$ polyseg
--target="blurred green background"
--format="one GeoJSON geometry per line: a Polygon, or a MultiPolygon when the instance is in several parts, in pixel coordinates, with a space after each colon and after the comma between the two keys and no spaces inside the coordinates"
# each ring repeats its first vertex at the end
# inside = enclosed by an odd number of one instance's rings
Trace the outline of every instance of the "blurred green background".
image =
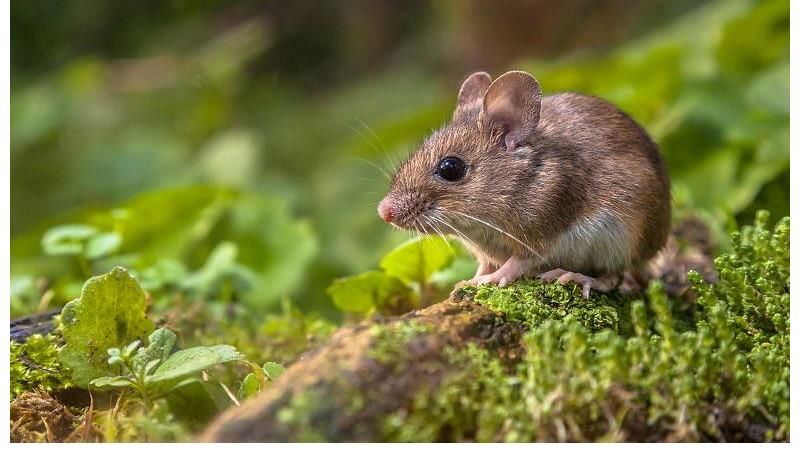
{"type": "Polygon", "coordinates": [[[28,0],[11,3],[11,206],[12,316],[60,304],[76,296],[85,278],[120,264],[132,269],[150,288],[189,287],[197,294],[239,304],[249,314],[269,314],[287,306],[337,319],[324,290],[334,278],[376,267],[377,259],[408,236],[389,229],[374,212],[388,182],[378,168],[389,170],[432,130],[449,119],[461,79],[477,69],[496,76],[509,69],[526,69],[538,78],[545,93],[571,90],[597,94],[619,105],[646,126],[661,146],[672,176],[676,216],[693,213],[708,219],[723,247],[723,232],[741,222],[751,222],[755,209],[770,209],[774,220],[788,214],[789,152],[789,1],[586,0],[532,1],[271,1],[151,0],[135,2],[28,0]],[[84,226],[57,229],[45,238],[45,231],[67,224],[84,226]]]}

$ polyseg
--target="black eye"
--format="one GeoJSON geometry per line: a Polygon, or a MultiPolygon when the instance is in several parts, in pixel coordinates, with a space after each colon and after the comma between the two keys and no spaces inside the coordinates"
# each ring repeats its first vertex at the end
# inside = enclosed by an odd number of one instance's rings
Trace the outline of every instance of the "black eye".
{"type": "Polygon", "coordinates": [[[439,163],[436,170],[436,175],[447,181],[451,182],[460,180],[464,177],[466,170],[466,166],[463,160],[457,157],[451,157],[453,156],[442,159],[439,163]]]}

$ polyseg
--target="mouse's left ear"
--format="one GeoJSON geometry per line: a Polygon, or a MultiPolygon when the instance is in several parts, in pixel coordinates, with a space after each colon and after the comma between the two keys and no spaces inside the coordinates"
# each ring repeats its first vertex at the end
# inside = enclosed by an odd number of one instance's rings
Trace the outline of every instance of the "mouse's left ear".
{"type": "Polygon", "coordinates": [[[531,74],[521,71],[510,71],[500,76],[489,86],[484,97],[482,117],[494,127],[498,127],[503,131],[506,150],[512,150],[523,144],[528,140],[535,130],[539,120],[541,105],[541,90],[538,82],[531,74]]]}

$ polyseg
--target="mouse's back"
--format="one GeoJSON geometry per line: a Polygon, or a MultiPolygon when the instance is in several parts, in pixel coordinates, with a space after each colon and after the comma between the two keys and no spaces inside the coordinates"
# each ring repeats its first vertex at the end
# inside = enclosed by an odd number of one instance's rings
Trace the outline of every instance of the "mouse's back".
{"type": "MultiPolygon", "coordinates": [[[[670,187],[666,167],[656,145],[640,125],[614,105],[600,98],[576,93],[561,93],[542,98],[540,117],[533,143],[541,148],[537,153],[546,163],[548,158],[568,169],[562,177],[570,190],[569,204],[580,204],[569,228],[561,238],[561,244],[574,249],[581,236],[596,235],[594,253],[610,252],[609,247],[619,248],[621,242],[628,243],[623,254],[629,265],[635,265],[652,257],[665,244],[671,221],[671,206],[670,187]]],[[[623,264],[615,262],[605,262],[607,268],[623,264]]]]}

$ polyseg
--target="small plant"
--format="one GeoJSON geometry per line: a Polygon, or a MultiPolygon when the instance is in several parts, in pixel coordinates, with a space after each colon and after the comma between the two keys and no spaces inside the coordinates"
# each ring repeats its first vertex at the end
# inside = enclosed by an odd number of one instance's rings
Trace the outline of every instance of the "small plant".
{"type": "Polygon", "coordinates": [[[146,306],[145,293],[130,273],[122,267],[117,267],[107,274],[91,278],[84,284],[80,297],[67,304],[60,315],[60,328],[65,344],[59,351],[59,360],[72,371],[72,379],[79,387],[86,387],[92,379],[113,373],[113,369],[106,363],[105,352],[109,349],[142,339],[153,331],[154,325],[146,316],[146,306]]]}
{"type": "Polygon", "coordinates": [[[146,408],[150,408],[152,401],[168,394],[186,385],[199,380],[199,373],[221,363],[244,360],[244,356],[231,346],[226,345],[193,347],[172,353],[177,337],[172,331],[162,328],[155,331],[149,336],[147,347],[140,347],[141,342],[137,340],[121,348],[112,348],[108,350],[108,365],[119,368],[120,374],[113,376],[106,376],[94,379],[89,383],[90,387],[100,389],[125,388],[133,390],[142,400],[146,408]]]}
{"type": "Polygon", "coordinates": [[[433,302],[457,281],[466,277],[474,263],[457,241],[436,236],[426,236],[410,240],[398,246],[383,257],[380,262],[380,270],[373,270],[336,280],[326,289],[335,306],[344,312],[365,318],[376,312],[383,314],[401,314],[433,302]]]}
{"type": "Polygon", "coordinates": [[[267,362],[260,368],[253,366],[253,372],[249,373],[242,381],[237,395],[240,400],[253,397],[262,390],[266,383],[274,381],[281,376],[285,369],[282,365],[274,362],[267,362]]]}
{"type": "Polygon", "coordinates": [[[81,224],[69,224],[55,227],[48,230],[42,237],[41,244],[44,254],[52,256],[74,256],[78,263],[84,275],[88,277],[92,273],[91,262],[106,257],[118,251],[122,243],[122,235],[116,231],[104,232],[92,226],[81,224]]]}

